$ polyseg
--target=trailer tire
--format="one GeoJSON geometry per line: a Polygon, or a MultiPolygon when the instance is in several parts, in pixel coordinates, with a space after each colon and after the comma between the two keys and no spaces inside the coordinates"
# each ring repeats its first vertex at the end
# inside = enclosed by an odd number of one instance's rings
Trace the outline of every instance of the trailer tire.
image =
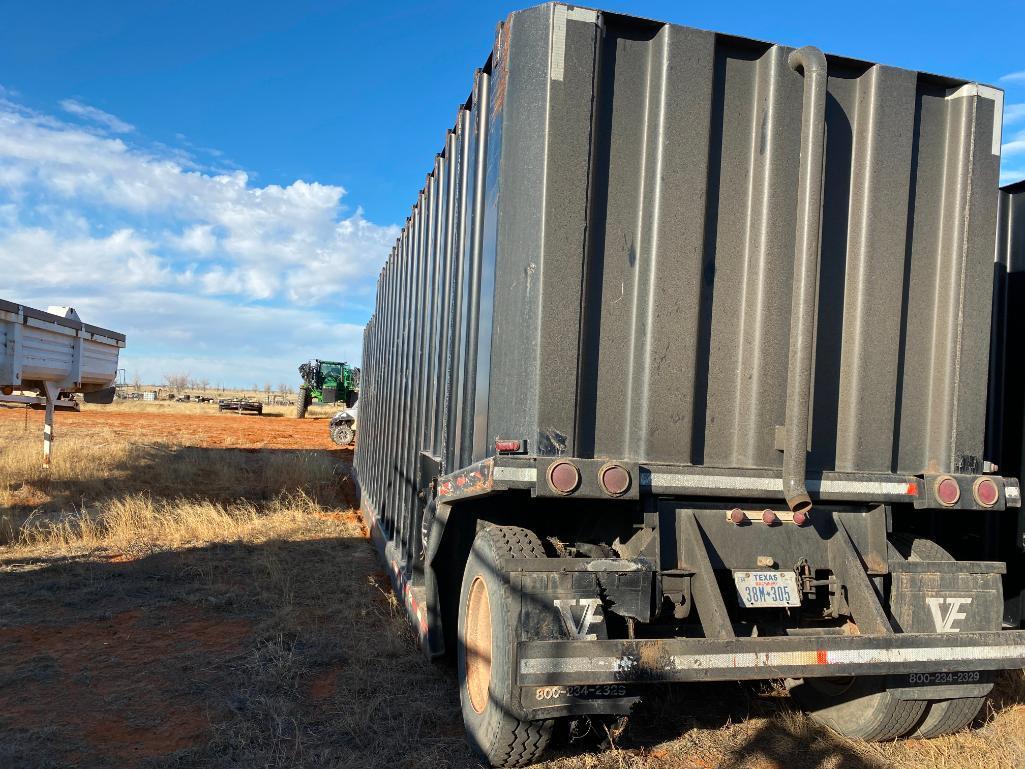
{"type": "MultiPolygon", "coordinates": [[[[986,696],[979,696],[927,701],[926,711],[921,720],[907,736],[925,739],[956,733],[966,728],[976,719],[986,700],[986,696]]],[[[952,555],[933,541],[904,534],[893,536],[892,542],[896,550],[909,561],[947,561],[954,560],[952,555]]],[[[993,683],[993,673],[983,672],[980,679],[982,683],[993,683]]]]}
{"type": "Polygon", "coordinates": [[[311,400],[309,390],[305,387],[300,387],[296,404],[296,418],[301,419],[305,417],[306,412],[311,400]]]}
{"type": "Polygon", "coordinates": [[[519,717],[518,691],[514,683],[513,663],[517,638],[518,613],[508,587],[499,574],[501,559],[546,557],[542,544],[534,533],[521,527],[489,525],[477,532],[464,572],[460,594],[458,622],[457,665],[462,713],[468,742],[486,764],[496,767],[517,767],[536,762],[547,746],[556,720],[527,721],[519,717]]]}
{"type": "Polygon", "coordinates": [[[889,741],[906,734],[920,722],[926,709],[926,701],[907,701],[899,699],[887,691],[884,677],[859,676],[846,679],[809,679],[787,682],[791,695],[798,704],[816,720],[844,736],[869,741],[889,741]]]}

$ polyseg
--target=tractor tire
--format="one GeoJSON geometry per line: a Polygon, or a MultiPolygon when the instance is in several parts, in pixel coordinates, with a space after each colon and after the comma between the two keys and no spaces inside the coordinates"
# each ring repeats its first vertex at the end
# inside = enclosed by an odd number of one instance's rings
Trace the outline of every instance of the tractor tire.
{"type": "MultiPolygon", "coordinates": [[[[907,736],[914,738],[931,738],[958,732],[969,726],[978,716],[986,700],[986,696],[977,696],[938,700],[928,700],[926,711],[921,720],[907,736]]],[[[909,561],[949,561],[954,559],[947,551],[932,541],[907,535],[898,535],[893,538],[893,544],[898,552],[909,561]]],[[[992,685],[995,675],[991,672],[981,672],[979,683],[992,685]]],[[[990,629],[998,630],[999,626],[990,629]]]]}
{"type": "Polygon", "coordinates": [[[311,402],[309,390],[305,387],[300,387],[299,390],[296,405],[296,419],[303,419],[311,402]]]}
{"type": "Polygon", "coordinates": [[[355,431],[350,423],[341,423],[330,427],[330,436],[333,442],[340,446],[346,447],[352,444],[355,439],[355,431]]]}
{"type": "Polygon", "coordinates": [[[500,572],[501,559],[545,557],[542,543],[533,532],[520,527],[488,525],[477,533],[464,572],[459,600],[457,662],[461,707],[467,738],[473,750],[486,765],[497,767],[518,767],[536,762],[547,746],[552,734],[555,719],[529,721],[518,718],[518,689],[513,684],[515,672],[512,668],[515,657],[519,617],[509,586],[503,583],[500,572]]]}

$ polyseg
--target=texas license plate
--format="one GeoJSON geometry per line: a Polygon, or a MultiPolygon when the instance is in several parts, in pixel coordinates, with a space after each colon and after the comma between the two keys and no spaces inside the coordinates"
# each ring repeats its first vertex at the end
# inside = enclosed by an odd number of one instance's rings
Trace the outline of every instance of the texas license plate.
{"type": "Polygon", "coordinates": [[[747,608],[780,607],[791,607],[801,606],[796,573],[792,572],[764,571],[734,571],[733,573],[740,603],[747,608]]]}

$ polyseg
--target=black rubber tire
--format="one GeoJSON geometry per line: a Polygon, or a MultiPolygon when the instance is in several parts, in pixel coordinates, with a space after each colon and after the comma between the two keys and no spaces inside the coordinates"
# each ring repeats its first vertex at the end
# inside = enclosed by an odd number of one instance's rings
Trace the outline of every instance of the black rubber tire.
{"type": "Polygon", "coordinates": [[[468,742],[482,761],[493,767],[520,767],[537,761],[549,743],[555,720],[528,721],[518,718],[518,691],[514,683],[513,659],[519,618],[509,588],[499,576],[500,559],[546,557],[542,544],[534,533],[521,527],[488,525],[477,533],[464,572],[460,596],[458,624],[457,663],[462,713],[468,742]],[[489,603],[491,635],[490,676],[486,700],[479,713],[473,705],[467,683],[467,615],[471,587],[477,579],[483,582],[489,603]]]}
{"type": "MultiPolygon", "coordinates": [[[[958,732],[966,728],[977,718],[985,703],[987,696],[979,696],[929,701],[925,712],[921,720],[907,736],[926,739],[958,732]]],[[[910,535],[897,535],[892,538],[893,545],[902,556],[910,561],[949,561],[954,559],[947,551],[931,540],[914,537],[910,535]]],[[[992,685],[993,673],[982,672],[980,682],[992,685]]]]}
{"type": "Polygon", "coordinates": [[[305,387],[300,387],[296,404],[296,418],[300,419],[304,418],[311,401],[309,390],[305,387]]]}
{"type": "Polygon", "coordinates": [[[863,676],[846,679],[808,679],[798,682],[787,682],[793,699],[817,721],[846,737],[871,741],[889,741],[904,735],[919,723],[926,709],[926,701],[902,701],[886,690],[884,677],[863,676]]]}
{"type": "Polygon", "coordinates": [[[330,436],[333,442],[338,445],[343,447],[351,445],[355,438],[355,432],[352,425],[348,423],[341,423],[330,428],[330,436]]]}

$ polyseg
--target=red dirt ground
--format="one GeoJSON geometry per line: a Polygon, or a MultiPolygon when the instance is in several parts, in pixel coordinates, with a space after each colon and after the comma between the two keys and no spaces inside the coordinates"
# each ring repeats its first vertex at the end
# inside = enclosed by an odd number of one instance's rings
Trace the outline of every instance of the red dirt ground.
{"type": "MultiPolygon", "coordinates": [[[[55,416],[54,431],[57,442],[62,432],[71,433],[77,429],[107,429],[136,441],[142,435],[153,441],[165,440],[195,446],[217,448],[339,449],[329,438],[326,417],[300,419],[282,416],[265,416],[211,413],[203,414],[90,410],[81,412],[58,412],[55,416]]],[[[41,435],[43,415],[41,411],[0,408],[0,422],[24,422],[27,416],[30,427],[36,425],[41,435]]]]}

